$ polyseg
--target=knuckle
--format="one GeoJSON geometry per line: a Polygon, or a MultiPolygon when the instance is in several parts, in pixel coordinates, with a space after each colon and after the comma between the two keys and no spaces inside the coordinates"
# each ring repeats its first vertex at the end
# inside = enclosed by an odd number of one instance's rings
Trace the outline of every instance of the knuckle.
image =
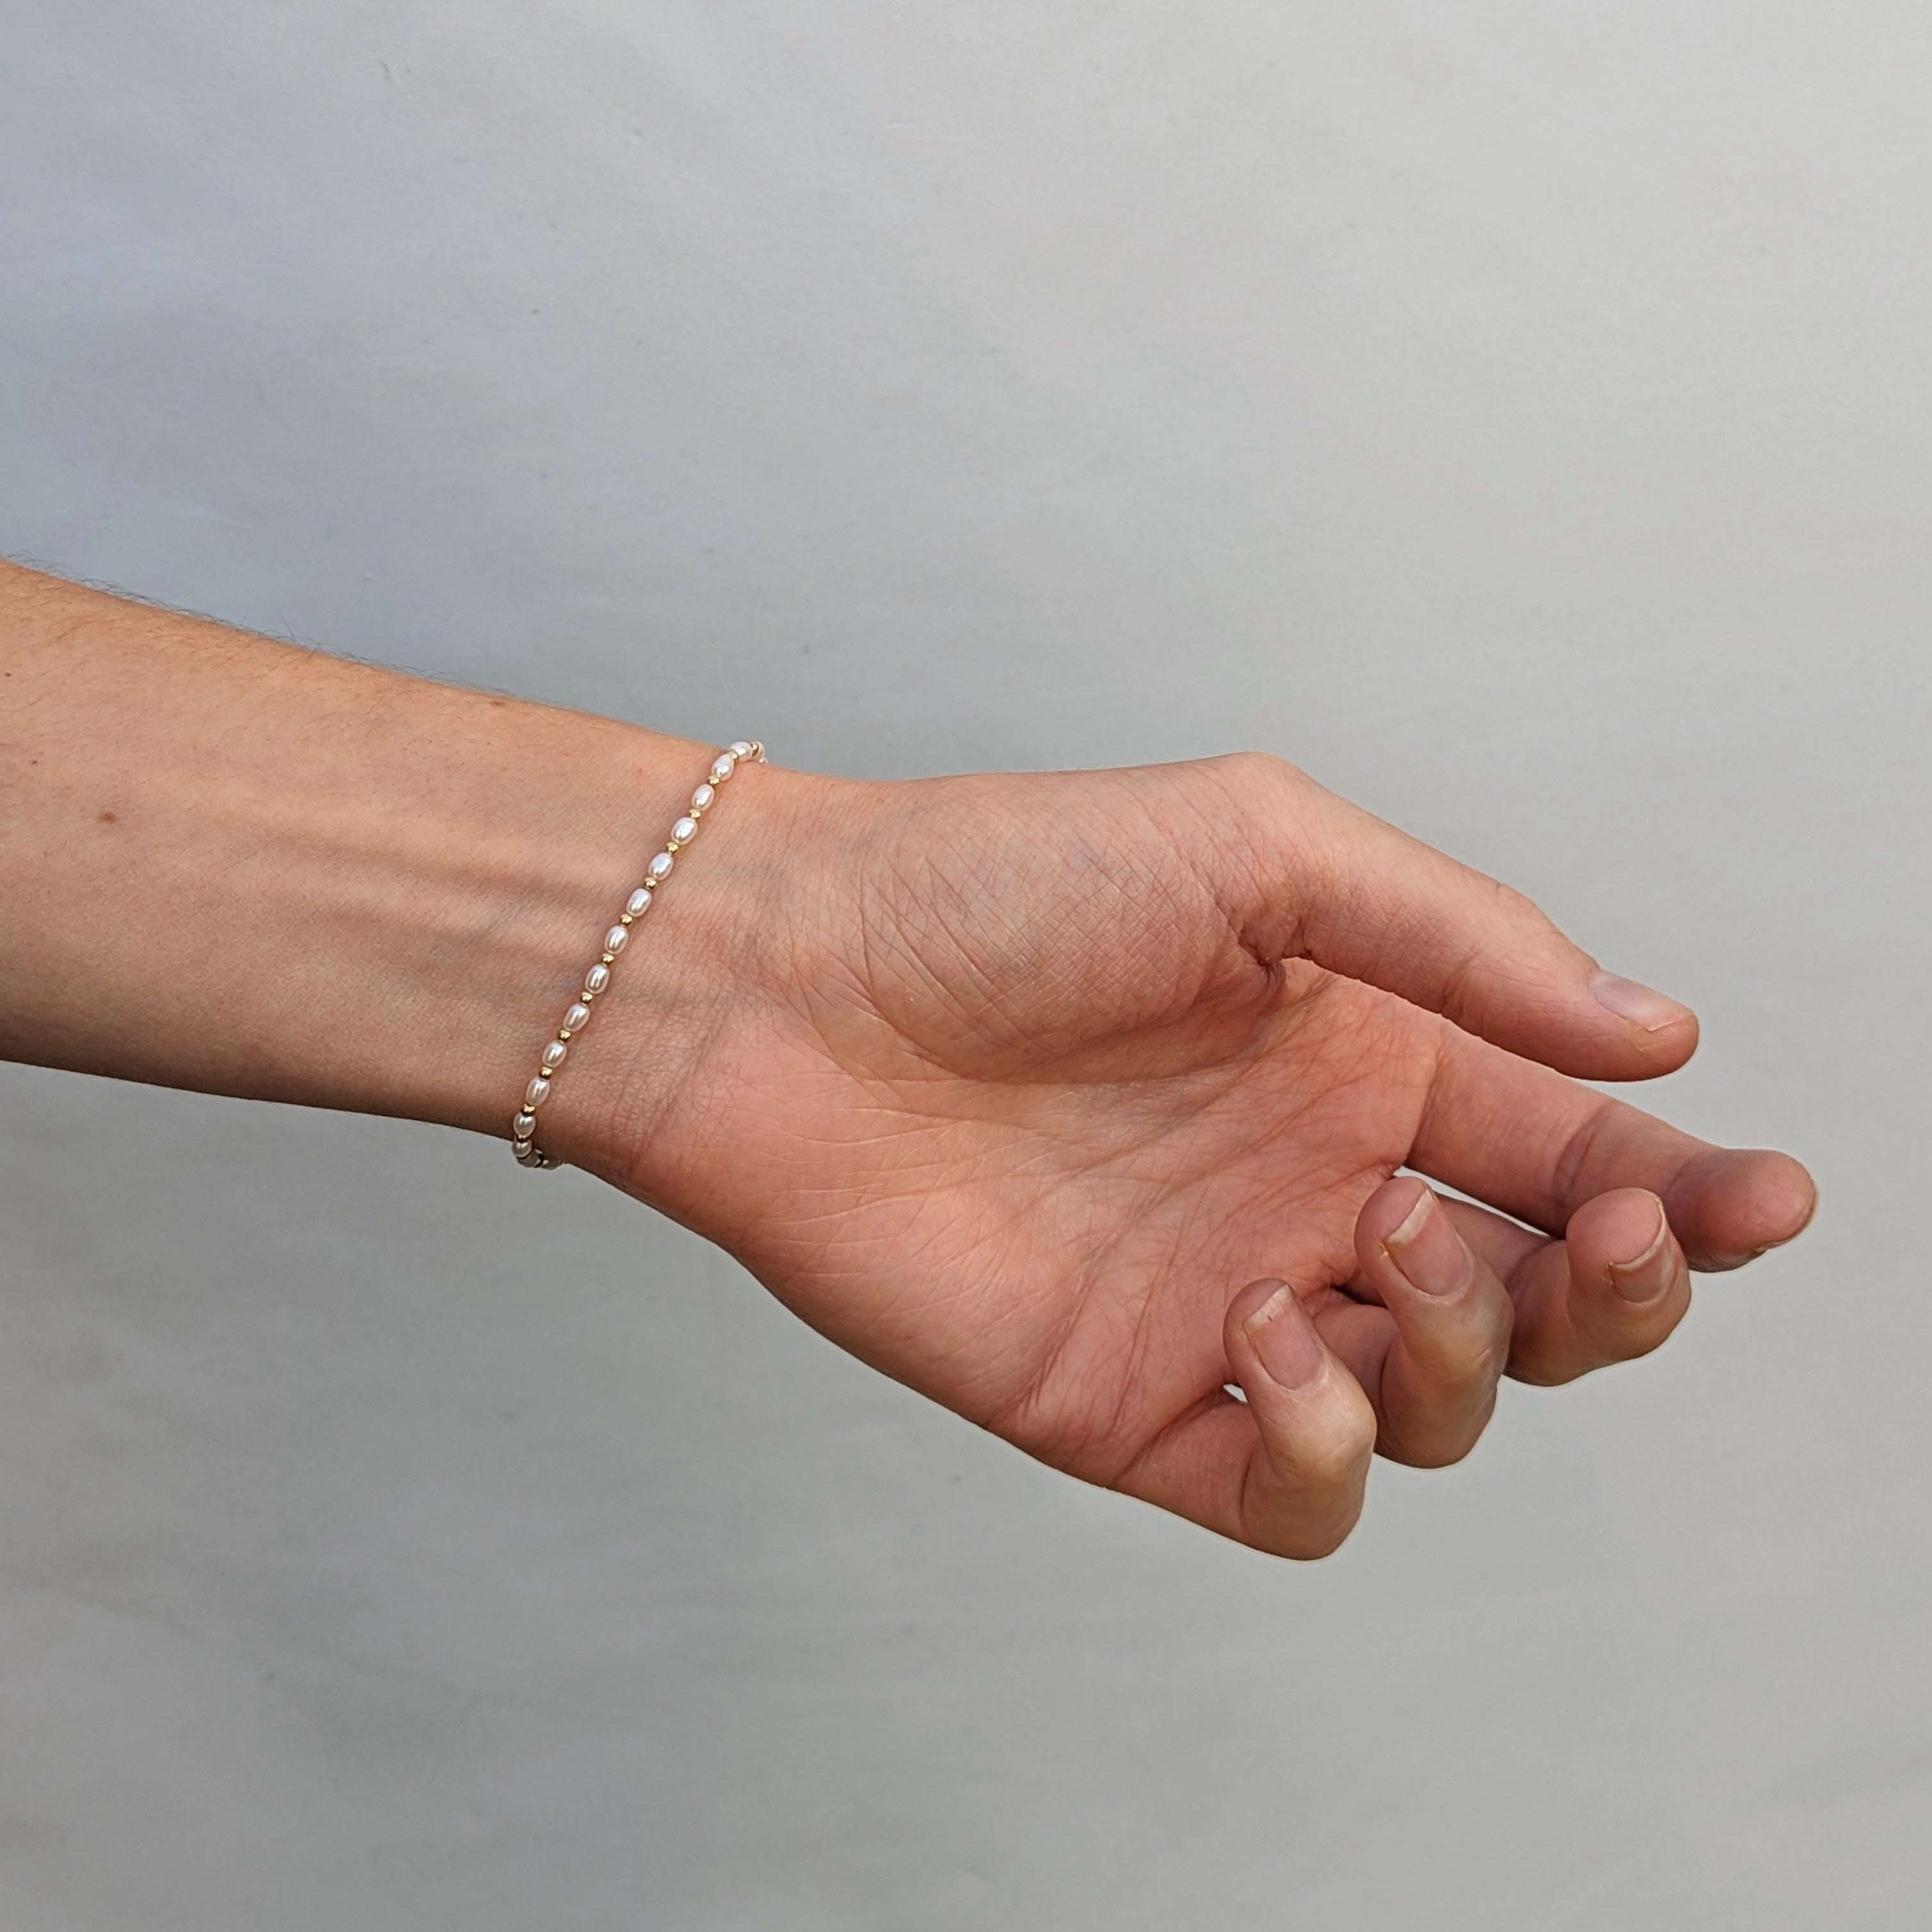
{"type": "Polygon", "coordinates": [[[1551,1162],[1550,1186],[1553,1199],[1566,1210],[1580,1190],[1583,1175],[1589,1166],[1598,1144],[1615,1116],[1617,1103],[1600,1096],[1576,1124],[1551,1162]]]}
{"type": "Polygon", "coordinates": [[[1289,784],[1306,782],[1305,774],[1286,759],[1270,752],[1248,750],[1222,754],[1210,762],[1223,770],[1230,778],[1262,784],[1289,784]]]}
{"type": "Polygon", "coordinates": [[[1275,811],[1294,814],[1319,788],[1300,768],[1273,753],[1244,750],[1204,760],[1198,769],[1211,777],[1218,806],[1222,808],[1231,800],[1251,814],[1257,800],[1264,801],[1275,811]]]}
{"type": "Polygon", "coordinates": [[[1348,1444],[1348,1460],[1352,1466],[1365,1468],[1373,1451],[1379,1425],[1376,1411],[1366,1396],[1358,1390],[1353,1390],[1354,1400],[1350,1406],[1349,1421],[1346,1432],[1348,1444]]]}
{"type": "Polygon", "coordinates": [[[1448,1393],[1464,1392],[1493,1384],[1500,1375],[1508,1353],[1510,1338],[1508,1330],[1492,1321],[1484,1320],[1479,1326],[1466,1323],[1433,1340],[1427,1348],[1426,1358],[1432,1382],[1448,1393]]]}
{"type": "Polygon", "coordinates": [[[1669,1339],[1680,1321],[1683,1310],[1674,1297],[1665,1296],[1663,1306],[1654,1310],[1641,1310],[1634,1316],[1625,1314],[1614,1318],[1596,1338],[1600,1352],[1610,1360],[1634,1360],[1655,1352],[1669,1339]]]}
{"type": "Polygon", "coordinates": [[[1253,1523],[1246,1526],[1246,1540],[1271,1554],[1297,1561],[1318,1561],[1339,1548],[1359,1520],[1378,1427],[1374,1410],[1359,1390],[1337,1390],[1318,1415],[1307,1418],[1269,1457],[1273,1474],[1253,1523]]]}
{"type": "Polygon", "coordinates": [[[1334,1554],[1348,1538],[1359,1519],[1359,1508],[1341,1514],[1318,1518],[1285,1520],[1271,1526],[1263,1534],[1253,1539],[1255,1546],[1268,1554],[1287,1560],[1304,1562],[1320,1561],[1334,1554]]]}
{"type": "Polygon", "coordinates": [[[1490,890],[1498,914],[1515,925],[1541,934],[1554,934],[1557,930],[1550,917],[1536,902],[1520,890],[1484,874],[1473,874],[1490,890]]]}
{"type": "Polygon", "coordinates": [[[1558,1348],[1542,1341],[1527,1341],[1513,1349],[1507,1370],[1510,1378],[1526,1386],[1549,1388],[1566,1385],[1598,1366],[1594,1360],[1582,1360],[1574,1348],[1558,1348]]]}
{"type": "Polygon", "coordinates": [[[1374,1413],[1365,1400],[1340,1407],[1294,1446],[1294,1460],[1300,1481],[1314,1490],[1325,1492],[1340,1491],[1358,1480],[1373,1452],[1378,1426],[1374,1413]]]}
{"type": "Polygon", "coordinates": [[[1300,1477],[1307,1489],[1324,1496],[1343,1489],[1372,1449],[1358,1448],[1352,1432],[1348,1438],[1328,1437],[1304,1445],[1298,1458],[1300,1477]]]}
{"type": "Polygon", "coordinates": [[[1472,1452],[1494,1414],[1496,1400],[1493,1390],[1475,1412],[1458,1420],[1454,1426],[1430,1433],[1418,1439],[1391,1438],[1379,1445],[1384,1456],[1410,1467],[1441,1469],[1460,1462],[1472,1452]]]}
{"type": "Polygon", "coordinates": [[[1557,941],[1567,948],[1569,944],[1547,913],[1530,896],[1490,874],[1454,860],[1459,884],[1466,892],[1474,896],[1488,916],[1486,922],[1512,931],[1521,938],[1543,942],[1557,941]]]}

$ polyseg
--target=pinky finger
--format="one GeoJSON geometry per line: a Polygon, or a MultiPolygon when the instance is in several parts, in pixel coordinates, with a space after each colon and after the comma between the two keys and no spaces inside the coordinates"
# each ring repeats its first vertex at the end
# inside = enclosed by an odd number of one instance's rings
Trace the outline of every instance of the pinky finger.
{"type": "Polygon", "coordinates": [[[1189,1413],[1152,1442],[1114,1486],[1271,1554],[1304,1560],[1328,1556],[1343,1541],[1359,1517],[1377,1430],[1376,1415],[1358,1383],[1323,1341],[1293,1290],[1276,1280],[1251,1283],[1228,1306],[1224,1335],[1227,1362],[1246,1401],[1220,1394],[1189,1413]]]}
{"type": "Polygon", "coordinates": [[[1255,1421],[1257,1439],[1244,1474],[1240,1506],[1244,1540],[1280,1556],[1306,1558],[1327,1556],[1340,1546],[1359,1520],[1378,1426],[1372,1404],[1355,1378],[1326,1345],[1293,1288],[1276,1281],[1251,1284],[1230,1306],[1225,1327],[1228,1358],[1255,1421]]]}

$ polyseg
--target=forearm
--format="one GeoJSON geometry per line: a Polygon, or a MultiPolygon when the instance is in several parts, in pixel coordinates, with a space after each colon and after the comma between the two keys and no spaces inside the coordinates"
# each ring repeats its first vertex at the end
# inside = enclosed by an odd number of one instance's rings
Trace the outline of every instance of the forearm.
{"type": "MultiPolygon", "coordinates": [[[[424,1118],[502,1134],[543,1035],[554,1025],[595,938],[710,754],[708,748],[582,715],[434,684],[308,652],[0,565],[0,1054],[23,1060],[206,1090],[424,1118]]],[[[616,1064],[572,1073],[580,1116],[610,1093],[616,1064]]],[[[648,969],[626,975],[646,999],[658,976],[648,969]]]]}

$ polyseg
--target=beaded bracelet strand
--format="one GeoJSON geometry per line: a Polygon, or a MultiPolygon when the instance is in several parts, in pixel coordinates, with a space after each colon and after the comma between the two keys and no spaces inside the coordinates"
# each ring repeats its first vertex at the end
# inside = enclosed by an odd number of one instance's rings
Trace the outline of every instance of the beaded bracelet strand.
{"type": "Polygon", "coordinates": [[[539,1066],[526,1088],[523,1105],[512,1124],[512,1148],[518,1164],[529,1169],[548,1171],[563,1163],[540,1150],[535,1140],[538,1111],[550,1097],[573,1040],[588,1022],[594,1003],[610,985],[612,967],[629,941],[631,927],[648,909],[674,868],[676,854],[694,838],[704,815],[741,762],[764,762],[764,748],[759,742],[740,740],[720,752],[710,766],[708,777],[693,793],[686,812],[674,824],[663,848],[650,860],[644,880],[629,894],[616,922],[605,933],[598,958],[586,971],[580,993],[566,1012],[554,1037],[542,1048],[539,1066]]]}

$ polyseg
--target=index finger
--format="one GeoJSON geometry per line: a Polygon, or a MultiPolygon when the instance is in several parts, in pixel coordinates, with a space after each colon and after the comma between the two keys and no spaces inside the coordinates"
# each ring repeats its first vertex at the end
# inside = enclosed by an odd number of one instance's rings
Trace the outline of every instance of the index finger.
{"type": "Polygon", "coordinates": [[[1620,1187],[1644,1188],[1661,1198],[1671,1227],[1693,1268],[1707,1271],[1738,1266],[1802,1232],[1816,1208],[1816,1186],[1803,1166],[1780,1151],[1722,1148],[1536,1064],[1445,1026],[1430,1098],[1407,1164],[1431,1178],[1554,1235],[1585,1202],[1620,1187]]]}

